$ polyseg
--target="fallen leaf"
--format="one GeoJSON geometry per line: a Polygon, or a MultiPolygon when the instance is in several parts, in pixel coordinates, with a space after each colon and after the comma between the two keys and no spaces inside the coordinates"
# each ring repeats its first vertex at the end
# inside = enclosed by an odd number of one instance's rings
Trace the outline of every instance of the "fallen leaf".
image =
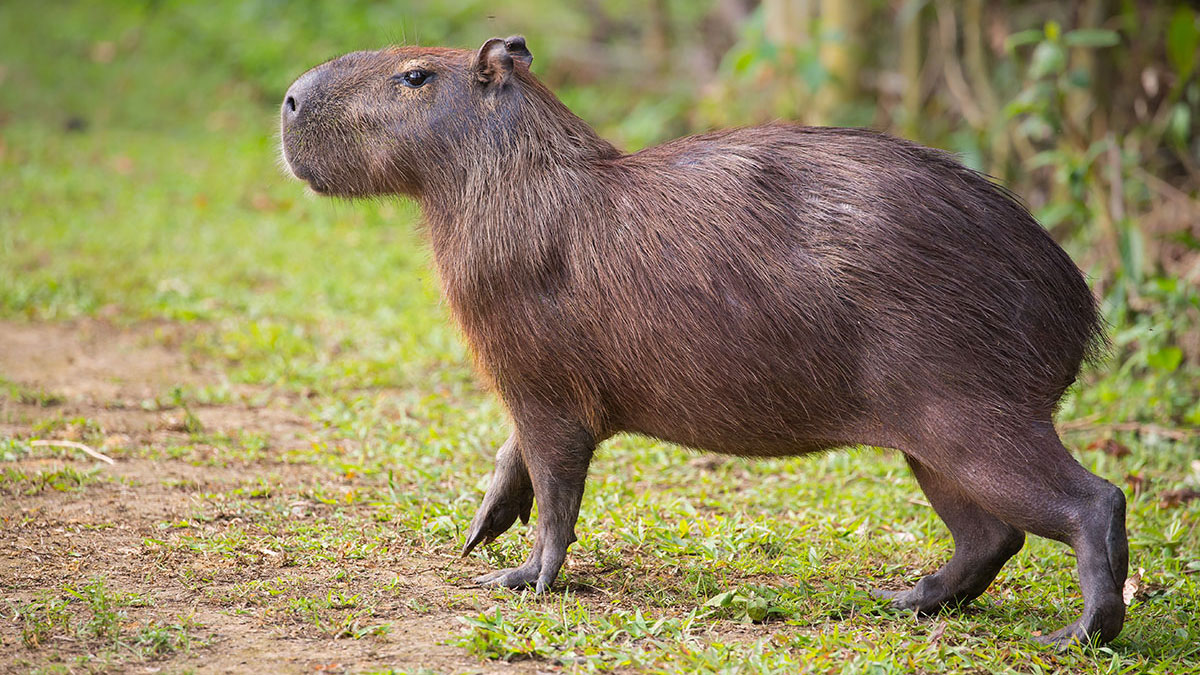
{"type": "Polygon", "coordinates": [[[110,41],[101,41],[95,43],[90,50],[90,56],[93,61],[97,63],[104,64],[111,63],[115,57],[117,49],[115,43],[110,41]]]}
{"type": "Polygon", "coordinates": [[[1128,606],[1132,603],[1134,599],[1141,597],[1142,580],[1145,570],[1139,566],[1138,570],[1127,578],[1124,584],[1122,594],[1125,605],[1128,606]]]}
{"type": "Polygon", "coordinates": [[[113,449],[125,447],[130,444],[130,439],[127,435],[121,434],[114,434],[106,437],[101,446],[106,449],[113,449]]]}
{"type": "Polygon", "coordinates": [[[124,155],[118,155],[112,159],[111,164],[114,171],[121,175],[129,175],[134,169],[134,162],[132,158],[124,155]]]}
{"type": "Polygon", "coordinates": [[[1150,481],[1141,475],[1133,474],[1128,474],[1125,478],[1125,482],[1133,492],[1133,496],[1136,498],[1142,493],[1150,481]]]}
{"type": "Polygon", "coordinates": [[[942,637],[947,627],[948,623],[943,621],[936,624],[931,631],[928,637],[927,642],[931,644],[937,643],[942,637]]]}
{"type": "Polygon", "coordinates": [[[1111,456],[1119,458],[1127,456],[1131,454],[1131,450],[1125,445],[1115,440],[1111,439],[1097,440],[1086,446],[1086,450],[1100,451],[1111,456]]]}
{"type": "Polygon", "coordinates": [[[1178,489],[1165,491],[1159,494],[1160,499],[1159,501],[1161,508],[1171,508],[1180,506],[1196,499],[1200,499],[1200,491],[1189,488],[1182,488],[1178,489]]]}
{"type": "Polygon", "coordinates": [[[251,206],[256,210],[261,211],[275,210],[277,206],[267,193],[257,192],[251,196],[250,201],[251,206]]]}

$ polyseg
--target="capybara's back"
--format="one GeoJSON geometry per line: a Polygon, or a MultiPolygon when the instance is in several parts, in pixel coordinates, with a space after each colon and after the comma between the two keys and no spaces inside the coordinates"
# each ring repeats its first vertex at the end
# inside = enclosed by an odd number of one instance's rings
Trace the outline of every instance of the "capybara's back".
{"type": "MultiPolygon", "coordinates": [[[[1101,333],[1093,297],[1073,262],[1011,195],[943,153],[876,133],[858,130],[774,125],[689,137],[614,161],[596,191],[581,196],[577,184],[542,184],[543,197],[587,216],[564,230],[559,249],[589,251],[588,255],[564,255],[565,278],[552,313],[534,320],[551,324],[554,371],[541,385],[543,392],[560,384],[563,365],[578,360],[579,379],[559,395],[570,399],[585,390],[584,409],[601,402],[606,424],[699,447],[743,454],[795,454],[800,448],[859,443],[894,447],[913,436],[924,415],[958,405],[1006,419],[1046,420],[1101,333]]],[[[544,368],[527,360],[528,338],[522,335],[506,368],[544,368]]],[[[510,327],[488,324],[488,332],[507,332],[510,327]]]]}
{"type": "Polygon", "coordinates": [[[1042,639],[1060,646],[1076,640],[1112,640],[1125,620],[1121,591],[1127,568],[1123,493],[1074,462],[1055,432],[1051,414],[1088,354],[1104,341],[1096,306],[1080,271],[1011,194],[941,152],[874,132],[777,124],[688,137],[632,154],[621,153],[563,106],[528,70],[532,57],[522,38],[490,39],[477,51],[413,47],[350,54],[308,71],[290,87],[282,111],[282,136],[287,166],[317,192],[337,195],[406,194],[420,199],[445,296],[485,376],[512,415],[515,431],[498,453],[496,471],[468,533],[464,553],[504,532],[538,500],[537,539],[525,564],[480,577],[482,584],[547,589],[554,582],[571,545],[590,460],[597,444],[616,433],[632,431],[711,451],[747,455],[789,455],[858,443],[901,450],[929,500],[955,538],[952,560],[907,591],[880,591],[897,606],[928,613],[967,602],[982,594],[1030,531],[1074,546],[1085,600],[1081,618],[1042,639]]]}

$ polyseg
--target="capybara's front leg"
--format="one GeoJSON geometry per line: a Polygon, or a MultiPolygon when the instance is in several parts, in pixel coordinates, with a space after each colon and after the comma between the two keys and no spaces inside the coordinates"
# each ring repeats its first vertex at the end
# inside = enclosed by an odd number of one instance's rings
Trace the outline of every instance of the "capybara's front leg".
{"type": "Polygon", "coordinates": [[[578,516],[588,469],[595,445],[594,437],[580,425],[565,425],[560,419],[550,423],[523,423],[518,419],[516,438],[539,506],[535,542],[529,558],[520,567],[496,571],[475,580],[482,585],[515,588],[533,587],[540,593],[550,589],[565,559],[568,546],[576,540],[574,529],[578,516]]]}
{"type": "Polygon", "coordinates": [[[480,543],[489,543],[510,528],[518,518],[527,524],[534,498],[533,486],[514,432],[497,452],[495,467],[481,506],[471,522],[462,555],[466,556],[480,543]]]}

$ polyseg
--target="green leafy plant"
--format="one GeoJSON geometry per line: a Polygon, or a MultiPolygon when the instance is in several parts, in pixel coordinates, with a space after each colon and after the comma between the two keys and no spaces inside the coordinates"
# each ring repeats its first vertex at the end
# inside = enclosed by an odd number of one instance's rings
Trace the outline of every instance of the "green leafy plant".
{"type": "Polygon", "coordinates": [[[747,623],[762,623],[774,618],[786,616],[786,612],[776,604],[779,593],[767,587],[757,586],[747,586],[729,590],[714,596],[704,603],[704,607],[716,609],[727,618],[747,623]]]}

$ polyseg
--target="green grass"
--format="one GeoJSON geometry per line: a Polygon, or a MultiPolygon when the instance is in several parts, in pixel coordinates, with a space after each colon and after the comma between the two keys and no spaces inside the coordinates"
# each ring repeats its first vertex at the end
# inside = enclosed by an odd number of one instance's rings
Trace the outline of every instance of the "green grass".
{"type": "Polygon", "coordinates": [[[0,493],[11,495],[33,495],[46,490],[71,491],[80,491],[88,484],[98,479],[98,469],[82,471],[70,466],[65,466],[49,470],[25,471],[18,469],[4,468],[0,476],[0,493]]]}
{"type": "Polygon", "coordinates": [[[45,646],[55,638],[82,641],[90,651],[89,658],[107,661],[131,656],[141,660],[161,659],[177,652],[186,652],[205,642],[196,636],[197,625],[189,618],[182,617],[170,622],[151,620],[143,624],[129,620],[128,608],[149,607],[153,602],[147,597],[112,590],[104,578],[95,578],[80,584],[68,584],[55,589],[44,589],[32,600],[14,607],[13,617],[19,623],[22,642],[31,650],[45,646]]]}
{"type": "Polygon", "coordinates": [[[16,400],[25,404],[48,408],[61,404],[64,400],[62,396],[39,388],[25,386],[0,377],[0,394],[16,400]]]}
{"type": "MultiPolygon", "coordinates": [[[[8,79],[0,98],[0,318],[42,322],[100,316],[123,325],[169,321],[189,328],[181,348],[192,361],[219,366],[226,384],[171,388],[141,406],[181,414],[188,443],[126,448],[121,455],[268,471],[266,438],[251,428],[240,434],[209,433],[195,414],[202,406],[239,401],[232,384],[283,396],[320,431],[308,443],[271,450],[270,460],[312,467],[323,475],[292,495],[267,480],[226,489],[171,483],[168,488],[196,490],[192,518],[163,522],[141,547],[150,560],[226,560],[233,566],[274,556],[308,580],[297,590],[288,576],[216,591],[206,572],[180,571],[180,582],[265,621],[301,622],[320,639],[370,639],[386,635],[394,617],[431,611],[419,597],[398,606],[388,581],[335,579],[339,566],[363,561],[384,566],[398,550],[451,561],[482,494],[494,447],[507,435],[502,409],[473,383],[467,354],[441,305],[413,204],[390,200],[355,203],[319,200],[282,176],[276,164],[274,93],[325,52],[286,57],[264,49],[262,70],[245,70],[254,23],[235,23],[224,33],[201,22],[197,44],[169,39],[179,16],[76,6],[13,3],[0,7],[0,22],[31,27],[0,40],[0,57],[8,79]],[[212,58],[224,42],[241,44],[237,63],[212,58]],[[117,44],[112,62],[91,57],[106,39],[117,44]],[[90,121],[82,134],[63,130],[73,114],[90,121]]],[[[1162,492],[1200,485],[1198,438],[1093,428],[1067,435],[1085,466],[1122,487],[1134,475],[1148,487],[1128,497],[1132,570],[1145,569],[1124,633],[1111,646],[1049,653],[1027,637],[1069,623],[1082,609],[1071,553],[1059,544],[1032,538],[985,596],[963,611],[925,620],[889,611],[865,592],[869,587],[914,582],[949,557],[951,541],[898,456],[865,448],[787,461],[716,460],[647,439],[621,437],[605,445],[594,463],[570,560],[557,592],[545,598],[496,590],[436,600],[463,620],[443,638],[461,652],[490,660],[534,660],[580,670],[755,672],[1200,672],[1200,500],[1163,507],[1162,492]],[[1121,458],[1084,448],[1101,437],[1113,437],[1132,451],[1121,458]]],[[[1115,355],[1064,404],[1063,419],[1103,424],[1128,420],[1174,427],[1200,424],[1199,373],[1179,362],[1152,320],[1115,318],[1115,355]]],[[[71,634],[109,652],[131,650],[152,659],[194,648],[194,632],[184,617],[127,630],[120,620],[132,600],[94,583],[48,590],[15,610],[27,648],[40,650],[56,634],[71,634]]],[[[68,468],[40,473],[4,467],[0,487],[6,498],[87,487],[93,474],[68,468]]],[[[45,407],[38,434],[72,428],[86,439],[102,436],[95,423],[55,414],[61,396],[0,379],[0,396],[45,407]]],[[[479,553],[489,566],[516,565],[529,551],[530,533],[519,527],[479,553]]],[[[435,573],[462,585],[474,573],[469,563],[439,562],[435,573]]],[[[21,439],[0,439],[0,460],[25,460],[32,454],[21,439]]],[[[1165,301],[1194,306],[1196,289],[1156,288],[1165,301]]]]}

